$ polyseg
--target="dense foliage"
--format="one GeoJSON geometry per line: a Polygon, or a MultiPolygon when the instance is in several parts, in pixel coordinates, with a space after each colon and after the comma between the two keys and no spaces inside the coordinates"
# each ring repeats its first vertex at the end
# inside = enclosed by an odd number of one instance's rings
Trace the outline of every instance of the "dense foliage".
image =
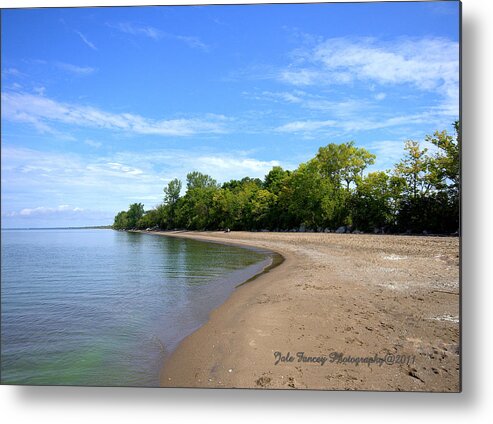
{"type": "Polygon", "coordinates": [[[181,196],[182,184],[178,179],[172,180],[164,189],[163,203],[145,213],[142,203],[131,204],[128,211],[119,212],[115,217],[113,229],[145,229],[149,228],[203,230],[223,229],[240,230],[309,231],[330,231],[342,227],[353,230],[377,232],[452,233],[459,231],[460,148],[459,123],[455,122],[455,135],[449,135],[446,131],[436,132],[425,140],[436,147],[432,155],[416,141],[407,141],[402,160],[390,171],[365,173],[366,168],[375,162],[375,156],[363,148],[356,147],[353,142],[328,145],[319,149],[315,157],[291,172],[276,165],[262,180],[248,177],[219,184],[210,176],[194,171],[187,175],[185,195],[181,196]]]}

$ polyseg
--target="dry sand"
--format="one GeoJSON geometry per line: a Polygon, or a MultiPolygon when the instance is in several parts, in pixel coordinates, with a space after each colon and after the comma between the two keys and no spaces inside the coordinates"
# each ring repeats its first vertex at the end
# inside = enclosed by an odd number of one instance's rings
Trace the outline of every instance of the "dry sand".
{"type": "Polygon", "coordinates": [[[199,387],[289,389],[412,391],[456,392],[460,390],[459,373],[459,238],[303,233],[193,232],[166,233],[166,235],[262,247],[278,252],[285,257],[284,263],[237,289],[223,305],[211,313],[209,322],[184,340],[163,366],[161,384],[167,387],[199,387]],[[276,353],[293,358],[275,366],[276,353]],[[315,362],[299,361],[302,351],[303,357],[322,358],[315,362]],[[357,359],[376,362],[355,364],[357,359]]]}

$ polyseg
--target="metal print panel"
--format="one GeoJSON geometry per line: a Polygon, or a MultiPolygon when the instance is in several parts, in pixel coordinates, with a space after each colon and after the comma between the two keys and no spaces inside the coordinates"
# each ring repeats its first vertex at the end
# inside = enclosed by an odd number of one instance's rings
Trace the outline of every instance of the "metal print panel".
{"type": "Polygon", "coordinates": [[[456,1],[2,9],[1,212],[1,384],[450,392],[460,392],[460,3],[456,1]]]}

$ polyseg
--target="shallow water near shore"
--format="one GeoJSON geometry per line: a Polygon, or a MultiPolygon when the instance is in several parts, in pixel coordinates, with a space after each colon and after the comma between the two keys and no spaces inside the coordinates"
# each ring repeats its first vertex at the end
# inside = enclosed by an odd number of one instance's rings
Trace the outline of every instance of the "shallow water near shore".
{"type": "Polygon", "coordinates": [[[159,372],[165,359],[177,346],[181,340],[206,322],[210,312],[224,302],[238,284],[260,272],[271,263],[271,252],[184,239],[108,230],[61,230],[2,230],[1,269],[2,320],[1,367],[2,383],[56,385],[149,386],[159,386],[159,372]]]}

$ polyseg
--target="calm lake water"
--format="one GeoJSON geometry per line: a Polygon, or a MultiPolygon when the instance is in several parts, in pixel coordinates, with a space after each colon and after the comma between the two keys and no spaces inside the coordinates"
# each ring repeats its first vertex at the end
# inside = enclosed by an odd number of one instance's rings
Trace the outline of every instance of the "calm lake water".
{"type": "Polygon", "coordinates": [[[2,230],[1,249],[1,356],[1,377],[3,383],[64,385],[159,386],[159,370],[164,360],[183,338],[205,323],[211,310],[223,303],[238,284],[259,272],[271,261],[268,252],[160,236],[102,230],[61,230],[2,230]]]}

